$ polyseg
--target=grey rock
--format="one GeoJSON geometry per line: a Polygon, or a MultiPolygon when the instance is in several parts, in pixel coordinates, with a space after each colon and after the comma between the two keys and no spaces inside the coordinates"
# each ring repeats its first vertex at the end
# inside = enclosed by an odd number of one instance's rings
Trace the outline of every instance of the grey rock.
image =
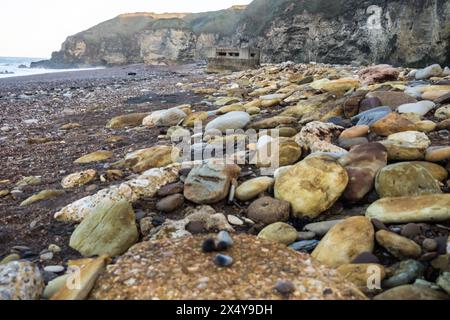
{"type": "Polygon", "coordinates": [[[418,278],[422,276],[425,271],[425,266],[421,263],[415,260],[405,260],[394,266],[395,268],[393,275],[387,279],[382,282],[383,288],[391,288],[403,285],[412,283],[418,278]]]}

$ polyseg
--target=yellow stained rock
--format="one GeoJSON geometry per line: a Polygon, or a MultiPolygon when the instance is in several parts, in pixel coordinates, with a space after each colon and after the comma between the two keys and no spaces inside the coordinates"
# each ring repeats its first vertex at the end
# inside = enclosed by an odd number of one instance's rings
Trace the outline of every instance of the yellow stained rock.
{"type": "Polygon", "coordinates": [[[95,162],[100,162],[108,159],[112,157],[113,155],[114,154],[110,151],[103,150],[99,150],[86,155],[81,157],[74,161],[74,163],[79,164],[85,164],[95,162]]]}

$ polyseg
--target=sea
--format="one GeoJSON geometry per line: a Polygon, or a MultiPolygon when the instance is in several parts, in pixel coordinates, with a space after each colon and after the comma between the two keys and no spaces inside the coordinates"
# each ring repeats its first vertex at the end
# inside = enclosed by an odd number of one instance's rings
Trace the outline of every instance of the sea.
{"type": "Polygon", "coordinates": [[[45,58],[40,58],[18,57],[0,57],[0,79],[10,77],[27,76],[41,74],[61,72],[74,71],[87,70],[85,69],[56,69],[34,68],[30,68],[30,63],[47,59],[45,58]]]}

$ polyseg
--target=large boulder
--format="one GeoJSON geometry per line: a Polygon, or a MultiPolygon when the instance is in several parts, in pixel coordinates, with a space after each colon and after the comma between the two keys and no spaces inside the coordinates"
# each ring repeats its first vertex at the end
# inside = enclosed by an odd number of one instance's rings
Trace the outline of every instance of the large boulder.
{"type": "Polygon", "coordinates": [[[308,217],[312,218],[316,217],[328,209],[334,204],[344,191],[348,182],[348,176],[346,170],[332,159],[326,156],[313,156],[304,160],[286,170],[277,177],[275,183],[275,198],[290,202],[293,215],[297,217],[308,217]]]}
{"type": "Polygon", "coordinates": [[[338,223],[331,228],[320,242],[311,255],[319,262],[330,266],[336,268],[342,265],[351,263],[358,255],[364,252],[372,252],[374,247],[374,229],[370,220],[364,217],[358,216],[348,218],[338,223]]]}
{"type": "Polygon", "coordinates": [[[84,256],[88,257],[96,255],[106,255],[113,257],[123,253],[138,240],[138,231],[135,222],[135,215],[131,206],[126,200],[117,201],[105,200],[98,205],[93,211],[91,215],[82,221],[80,225],[76,228],[70,239],[70,246],[74,249],[78,251],[84,256]]]}
{"type": "Polygon", "coordinates": [[[144,242],[134,246],[113,265],[108,268],[99,278],[90,296],[91,299],[115,300],[141,300],[226,299],[234,300],[263,299],[271,300],[288,298],[301,300],[324,299],[365,299],[364,295],[352,284],[341,277],[336,271],[315,262],[308,255],[297,252],[277,243],[242,234],[233,237],[234,245],[225,253],[233,258],[234,262],[230,267],[220,268],[214,264],[213,259],[216,253],[203,253],[201,249],[205,236],[184,237],[184,238],[144,242]],[[293,292],[288,296],[281,294],[274,289],[279,280],[292,282],[293,292]]]}

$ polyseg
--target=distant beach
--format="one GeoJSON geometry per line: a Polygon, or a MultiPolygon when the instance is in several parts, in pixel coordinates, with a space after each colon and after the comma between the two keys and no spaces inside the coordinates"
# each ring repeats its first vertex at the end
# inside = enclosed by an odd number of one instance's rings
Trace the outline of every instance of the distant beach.
{"type": "Polygon", "coordinates": [[[17,57],[0,57],[0,78],[20,77],[34,75],[65,72],[85,70],[96,69],[103,69],[101,68],[95,68],[73,69],[56,69],[34,68],[30,68],[30,63],[46,59],[43,58],[17,57]]]}

